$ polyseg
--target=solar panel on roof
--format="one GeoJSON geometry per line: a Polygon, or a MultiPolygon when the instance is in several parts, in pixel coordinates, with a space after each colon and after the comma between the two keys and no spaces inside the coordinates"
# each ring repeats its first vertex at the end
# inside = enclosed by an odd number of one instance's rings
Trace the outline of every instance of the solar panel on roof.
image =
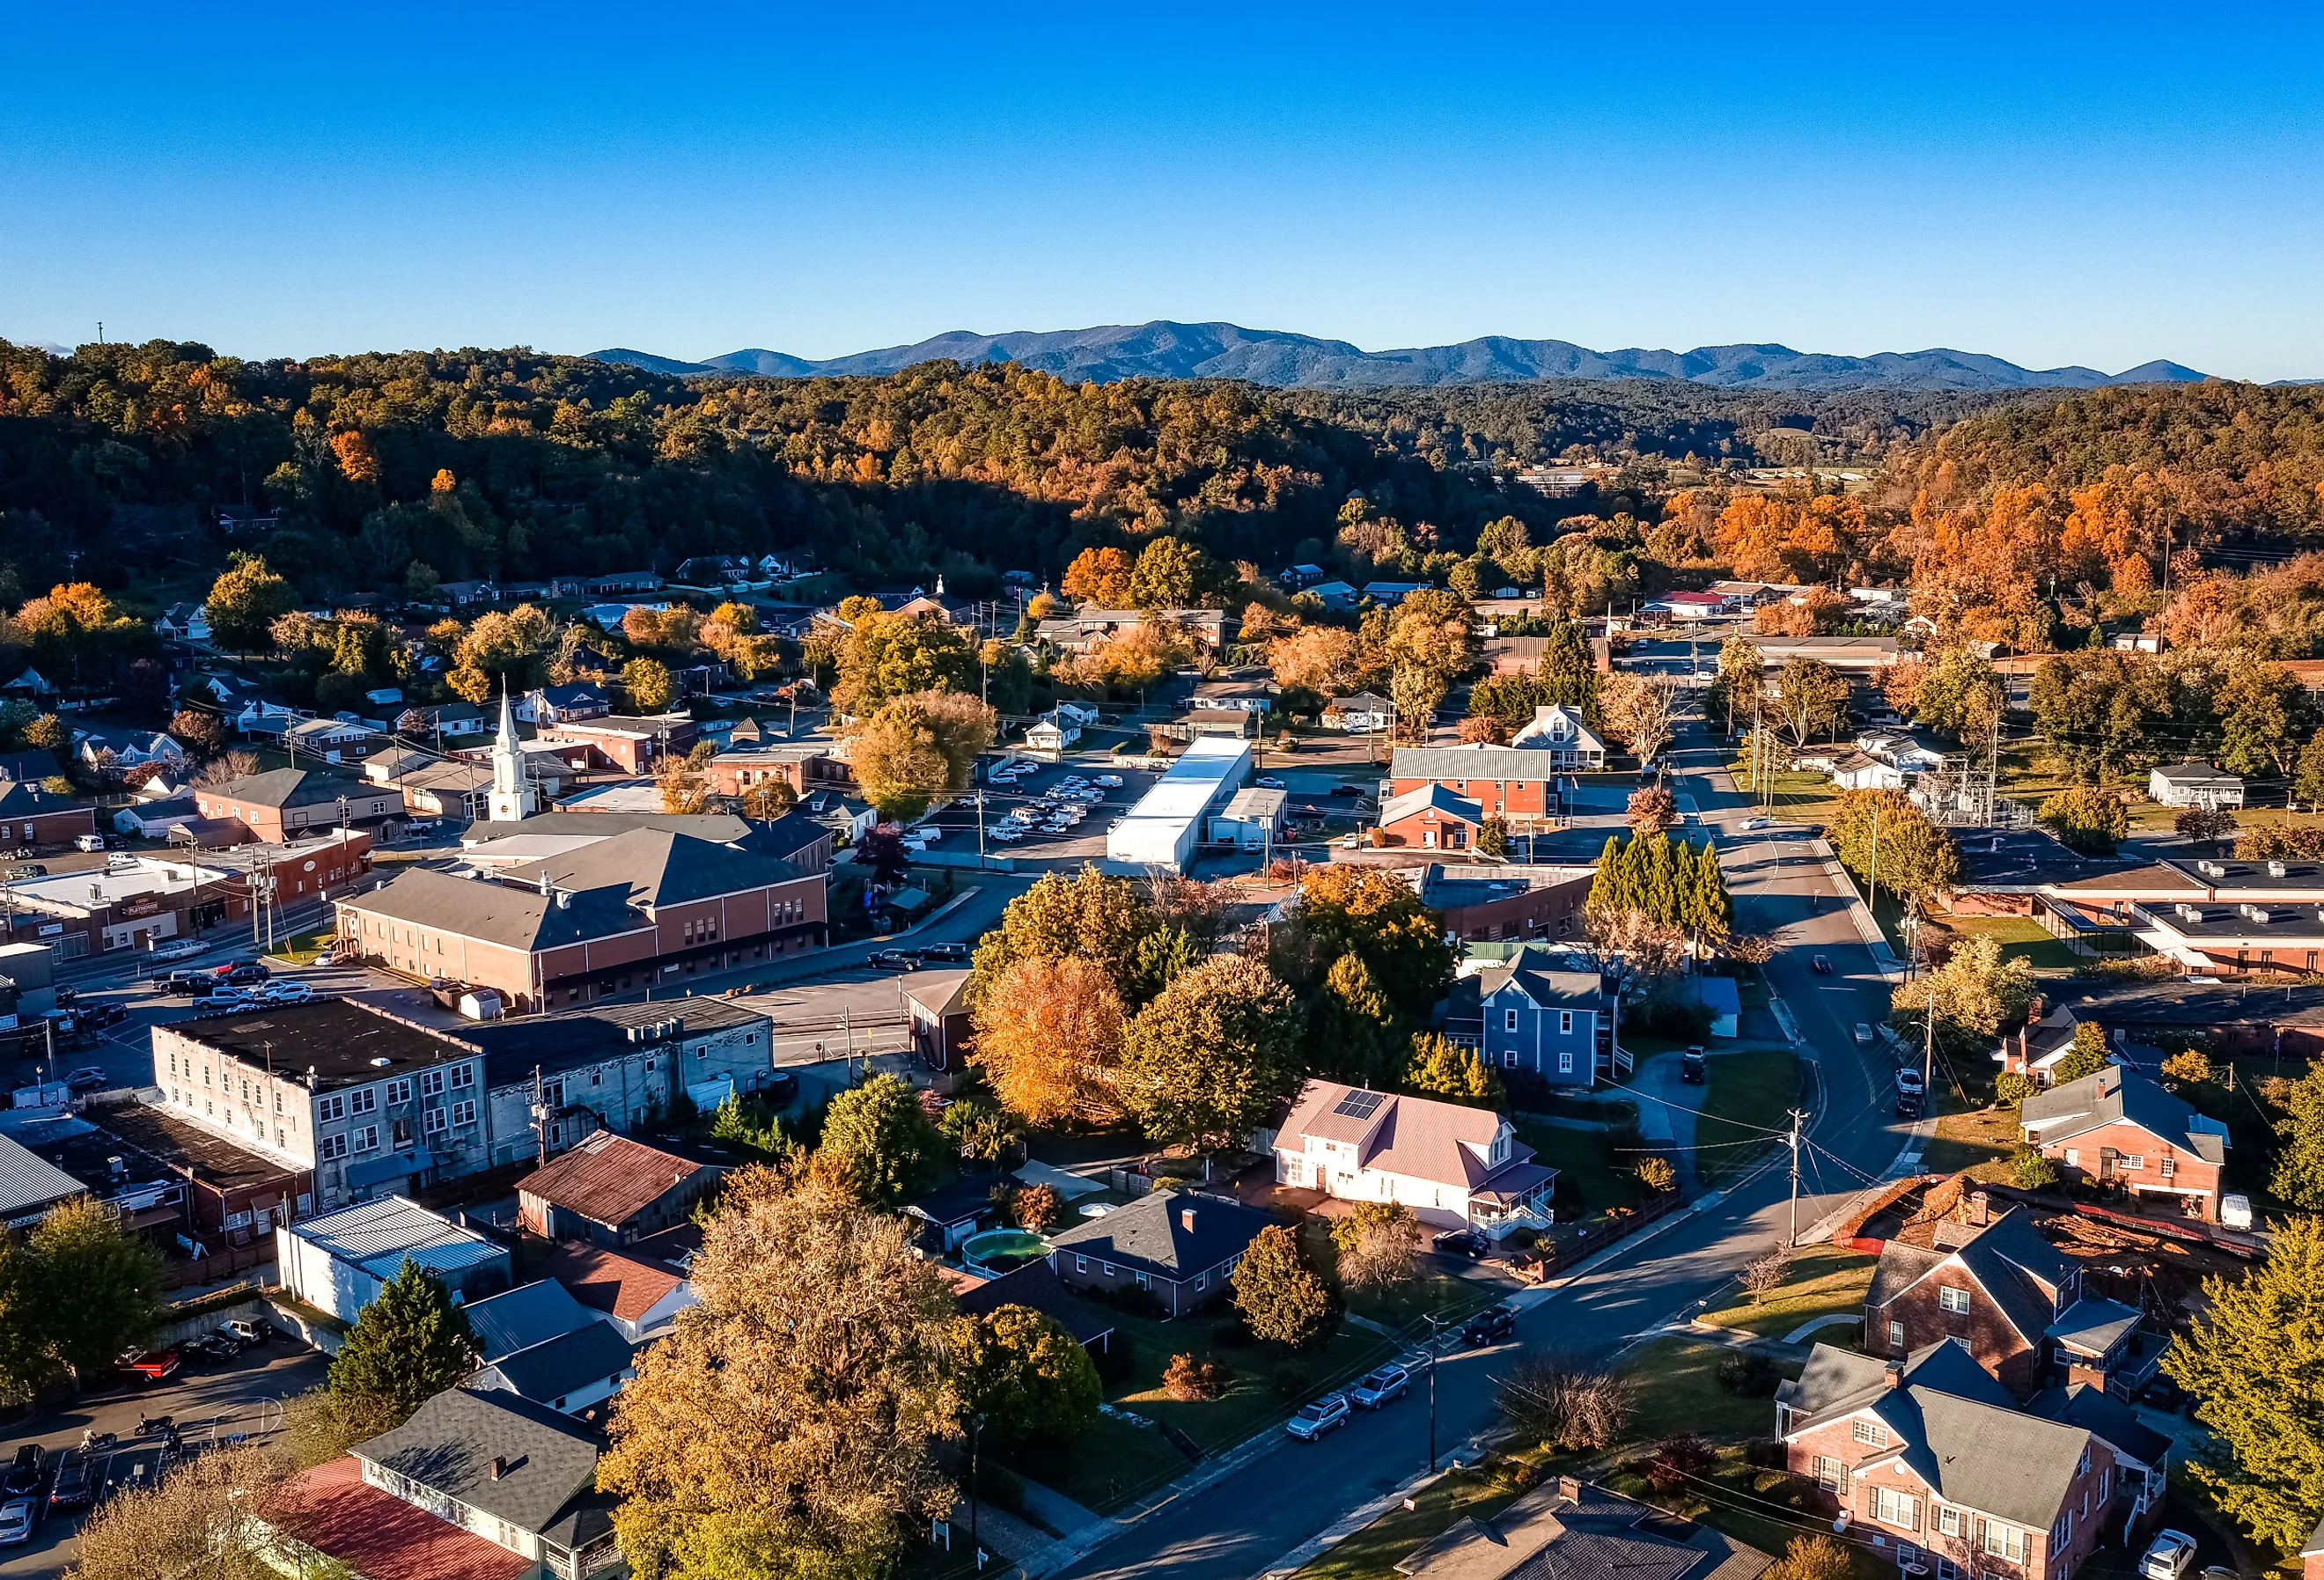
{"type": "Polygon", "coordinates": [[[1385,1100],[1386,1094],[1370,1091],[1352,1091],[1342,1098],[1333,1110],[1334,1114],[1361,1119],[1370,1118],[1385,1100]]]}

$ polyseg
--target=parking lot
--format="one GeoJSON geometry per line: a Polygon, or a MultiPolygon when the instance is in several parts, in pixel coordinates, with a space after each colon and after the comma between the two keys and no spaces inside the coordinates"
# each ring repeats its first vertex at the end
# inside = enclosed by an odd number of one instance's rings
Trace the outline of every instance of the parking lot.
{"type": "MultiPolygon", "coordinates": [[[[1013,761],[1028,768],[1026,773],[988,782],[982,788],[985,849],[991,855],[1019,855],[1077,860],[1103,857],[1107,828],[1143,795],[1159,775],[1156,771],[1114,767],[1097,759],[1042,765],[1019,756],[1013,761]]],[[[933,826],[941,831],[934,848],[974,852],[979,809],[972,800],[953,803],[913,832],[933,826]]]]}
{"type": "Polygon", "coordinates": [[[0,1436],[0,1462],[11,1460],[26,1443],[40,1445],[44,1459],[34,1506],[42,1512],[26,1544],[0,1549],[0,1577],[62,1575],[72,1557],[73,1538],[88,1509],[46,1512],[58,1457],[78,1446],[85,1431],[115,1434],[115,1444],[90,1456],[106,1492],[151,1481],[165,1471],[163,1437],[157,1431],[140,1434],[135,1428],[145,1417],[171,1416],[186,1453],[198,1453],[242,1435],[261,1441],[280,1429],[283,1401],[322,1382],[327,1366],[326,1357],[298,1342],[276,1340],[224,1363],[189,1361],[174,1377],[157,1386],[112,1391],[14,1425],[0,1436]]]}

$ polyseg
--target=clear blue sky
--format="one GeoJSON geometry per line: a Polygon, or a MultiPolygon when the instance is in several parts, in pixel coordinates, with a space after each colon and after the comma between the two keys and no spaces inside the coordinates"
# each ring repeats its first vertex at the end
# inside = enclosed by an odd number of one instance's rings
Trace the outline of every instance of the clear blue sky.
{"type": "Polygon", "coordinates": [[[985,6],[711,6],[189,7],[20,5],[6,24],[8,108],[0,126],[0,336],[25,341],[182,337],[248,356],[477,343],[579,352],[620,344],[692,358],[752,346],[822,357],[939,333],[1209,318],[1344,338],[1374,349],[1497,334],[1565,338],[1604,349],[1761,340],[1845,354],[1941,346],[2115,370],[2158,356],[2233,377],[2324,377],[2324,56],[2314,15],[2247,7],[1876,6],[1559,7],[1083,6],[984,21],[985,6]]]}

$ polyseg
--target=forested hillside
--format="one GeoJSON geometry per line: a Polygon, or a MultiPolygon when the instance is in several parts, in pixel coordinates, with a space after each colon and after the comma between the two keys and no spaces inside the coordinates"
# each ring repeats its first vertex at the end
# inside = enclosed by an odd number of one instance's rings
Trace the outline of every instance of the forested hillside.
{"type": "Polygon", "coordinates": [[[1370,560],[1439,575],[1491,522],[1514,515],[1538,546],[1576,515],[1609,545],[1637,542],[1665,514],[1685,516],[1669,567],[1876,578],[1950,562],[1973,604],[2064,565],[2104,588],[2126,556],[2161,558],[2192,537],[2299,537],[2324,523],[2318,391],[2212,384],[2017,397],[1955,393],[1729,392],[1669,383],[1475,385],[1389,393],[1280,392],[1214,380],[1073,383],[1012,365],[929,363],[881,377],[687,377],[512,348],[242,363],[190,342],[85,346],[69,357],[0,345],[0,603],[78,575],[110,584],[216,572],[230,549],[256,550],[313,600],[405,583],[415,561],[441,579],[672,566],[696,553],[798,551],[856,586],[945,575],[956,592],[988,593],[1008,568],[1055,577],[1084,547],[1136,547],[1166,531],[1270,569],[1346,541],[1348,494],[1361,492],[1370,560]],[[1743,467],[1812,461],[1882,473],[1868,509],[1798,535],[1766,512],[1713,533],[1743,467]],[[1618,465],[1600,491],[1554,502],[1510,480],[1515,467],[1571,454],[1618,465]],[[2104,484],[2108,494],[2074,529],[2075,494],[2104,484]],[[263,524],[221,532],[220,512],[263,524]]]}

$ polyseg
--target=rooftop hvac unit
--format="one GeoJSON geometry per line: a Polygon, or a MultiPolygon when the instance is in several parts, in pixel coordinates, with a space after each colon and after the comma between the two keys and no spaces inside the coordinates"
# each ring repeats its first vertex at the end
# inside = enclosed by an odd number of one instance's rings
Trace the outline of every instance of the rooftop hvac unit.
{"type": "Polygon", "coordinates": [[[2267,908],[2257,904],[2246,904],[2241,907],[2242,914],[2252,922],[2264,925],[2269,921],[2271,913],[2267,908]]]}
{"type": "Polygon", "coordinates": [[[2266,864],[2266,869],[2269,875],[2274,878],[2282,878],[2288,875],[2287,864],[2280,860],[2269,860],[2266,864]]]}
{"type": "Polygon", "coordinates": [[[2203,920],[2204,913],[2200,907],[2182,903],[2176,907],[2177,915],[2183,922],[2199,923],[2203,920]]]}

